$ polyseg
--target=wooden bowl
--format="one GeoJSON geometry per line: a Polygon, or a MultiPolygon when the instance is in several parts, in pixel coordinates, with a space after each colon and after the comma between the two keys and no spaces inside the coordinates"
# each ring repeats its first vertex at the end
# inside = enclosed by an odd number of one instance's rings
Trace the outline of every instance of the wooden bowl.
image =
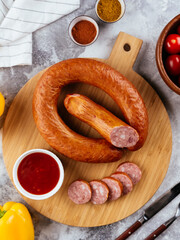
{"type": "Polygon", "coordinates": [[[179,87],[174,83],[174,79],[168,75],[164,66],[164,60],[167,58],[168,54],[164,51],[163,47],[164,41],[167,36],[168,35],[172,33],[176,33],[177,26],[180,25],[180,14],[179,14],[168,23],[162,31],[157,42],[156,49],[156,61],[159,72],[162,78],[167,85],[175,92],[180,95],[180,87],[179,87]]]}

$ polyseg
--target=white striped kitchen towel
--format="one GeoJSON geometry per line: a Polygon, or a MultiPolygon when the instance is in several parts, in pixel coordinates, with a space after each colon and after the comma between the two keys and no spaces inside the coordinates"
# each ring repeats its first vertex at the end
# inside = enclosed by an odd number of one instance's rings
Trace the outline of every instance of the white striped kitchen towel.
{"type": "Polygon", "coordinates": [[[0,67],[9,67],[17,65],[32,65],[32,33],[38,29],[43,27],[50,23],[75,10],[80,7],[80,0],[0,0],[0,67]]]}

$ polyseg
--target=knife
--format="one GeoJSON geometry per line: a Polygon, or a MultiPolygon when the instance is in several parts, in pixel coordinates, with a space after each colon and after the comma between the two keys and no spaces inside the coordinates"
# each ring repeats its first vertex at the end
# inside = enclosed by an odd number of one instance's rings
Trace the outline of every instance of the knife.
{"type": "Polygon", "coordinates": [[[159,198],[146,209],[144,211],[143,215],[131,226],[124,232],[118,237],[117,236],[116,240],[122,240],[126,239],[140,227],[146,222],[150,219],[164,207],[177,196],[180,192],[180,181],[179,183],[159,197],[159,198]]]}

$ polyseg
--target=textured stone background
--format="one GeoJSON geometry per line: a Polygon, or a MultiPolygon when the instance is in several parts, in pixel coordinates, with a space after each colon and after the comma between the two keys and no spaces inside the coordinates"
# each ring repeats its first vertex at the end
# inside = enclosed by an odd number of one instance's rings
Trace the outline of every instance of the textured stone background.
{"type": "MultiPolygon", "coordinates": [[[[112,24],[105,24],[99,21],[96,16],[94,10],[95,0],[81,0],[81,5],[80,9],[41,29],[33,34],[33,66],[20,66],[9,68],[0,68],[0,90],[6,98],[6,112],[0,120],[0,127],[2,127],[7,111],[14,97],[25,83],[33,76],[41,70],[59,61],[70,58],[81,57],[92,57],[107,58],[111,50],[119,31],[123,31],[143,40],[143,44],[138,57],[134,66],[134,70],[143,76],[159,94],[168,112],[170,118],[173,134],[173,145],[171,161],[167,174],[161,186],[151,200],[141,209],[127,218],[119,222],[107,226],[91,228],[81,228],[68,226],[52,221],[41,215],[28,206],[33,218],[35,229],[35,240],[105,240],[103,239],[113,240],[136,220],[141,216],[143,209],[155,200],[158,196],[178,182],[180,177],[180,96],[171,91],[162,80],[157,69],[155,59],[155,48],[157,40],[161,31],[164,27],[172,18],[180,13],[180,0],[162,0],[158,1],[154,0],[126,0],[126,12],[123,18],[119,22],[112,24]],[[68,26],[71,20],[76,16],[85,14],[93,17],[98,21],[100,28],[100,34],[98,40],[92,45],[85,48],[75,45],[68,36],[68,26]]],[[[177,206],[180,200],[180,195],[129,238],[131,240],[137,239],[142,240],[153,230],[174,214],[177,206]]],[[[2,151],[2,146],[0,146],[0,204],[4,204],[7,201],[13,200],[26,204],[11,183],[4,165],[2,151]]],[[[162,240],[167,240],[171,239],[176,240],[180,239],[180,220],[177,220],[170,228],[157,239],[162,240]]],[[[2,137],[2,129],[0,135],[2,137]]]]}

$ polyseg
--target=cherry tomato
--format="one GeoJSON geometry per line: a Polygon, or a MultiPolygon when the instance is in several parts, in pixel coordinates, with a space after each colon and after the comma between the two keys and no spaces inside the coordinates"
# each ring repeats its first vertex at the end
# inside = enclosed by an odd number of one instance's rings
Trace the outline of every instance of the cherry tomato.
{"type": "Polygon", "coordinates": [[[165,62],[165,66],[167,71],[170,75],[175,76],[180,75],[180,55],[176,54],[177,55],[172,55],[168,56],[165,62]]]}
{"type": "Polygon", "coordinates": [[[180,36],[180,24],[177,28],[177,32],[180,36]]]}
{"type": "Polygon", "coordinates": [[[176,54],[180,52],[180,35],[178,34],[171,34],[167,36],[164,43],[164,47],[166,52],[170,54],[176,54]]]}

